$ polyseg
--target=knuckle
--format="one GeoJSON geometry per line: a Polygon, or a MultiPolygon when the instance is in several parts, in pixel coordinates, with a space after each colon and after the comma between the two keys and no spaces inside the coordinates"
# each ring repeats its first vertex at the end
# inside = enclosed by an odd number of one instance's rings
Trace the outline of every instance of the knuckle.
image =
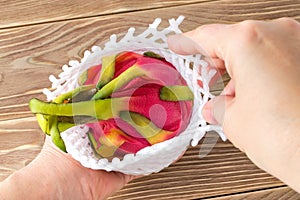
{"type": "Polygon", "coordinates": [[[195,35],[199,35],[202,31],[205,26],[206,26],[208,25],[204,25],[197,27],[193,32],[194,37],[195,35]]]}
{"type": "Polygon", "coordinates": [[[211,32],[221,30],[219,29],[223,28],[223,24],[205,24],[203,25],[199,26],[201,27],[196,28],[194,33],[196,34],[200,34],[204,32],[211,32]]]}
{"type": "Polygon", "coordinates": [[[204,32],[202,31],[207,31],[209,29],[211,29],[209,28],[213,25],[206,24],[204,25],[202,25],[196,28],[194,32],[195,35],[199,35],[200,34],[204,32]]]}
{"type": "Polygon", "coordinates": [[[283,17],[281,18],[280,18],[276,20],[274,21],[276,21],[281,24],[282,24],[289,28],[300,28],[300,26],[299,22],[298,22],[295,20],[291,18],[287,17],[283,17]]]}
{"type": "Polygon", "coordinates": [[[247,20],[240,23],[240,26],[238,31],[241,33],[240,36],[242,41],[247,44],[252,43],[259,42],[263,36],[264,35],[264,31],[263,27],[260,22],[252,20],[247,20]]]}

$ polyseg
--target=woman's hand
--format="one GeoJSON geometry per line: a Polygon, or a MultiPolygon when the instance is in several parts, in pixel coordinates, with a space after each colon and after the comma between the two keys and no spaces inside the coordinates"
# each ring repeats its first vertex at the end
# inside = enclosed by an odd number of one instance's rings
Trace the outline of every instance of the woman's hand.
{"type": "Polygon", "coordinates": [[[184,54],[199,53],[199,45],[201,53],[208,57],[209,64],[222,71],[226,70],[232,78],[220,96],[208,102],[203,110],[203,115],[209,123],[222,124],[224,132],[232,143],[246,153],[251,160],[261,168],[277,177],[288,184],[300,193],[300,65],[300,24],[293,19],[283,18],[267,22],[261,21],[246,21],[231,25],[215,24],[202,26],[190,32],[170,37],[168,42],[171,49],[177,53],[184,54]]]}
{"type": "Polygon", "coordinates": [[[69,155],[63,152],[53,145],[50,138],[47,137],[43,148],[41,152],[34,161],[24,168],[16,172],[0,184],[0,197],[7,199],[75,199],[105,199],[122,188],[127,183],[135,177],[116,172],[108,172],[101,170],[97,170],[87,169],[69,155]]]}

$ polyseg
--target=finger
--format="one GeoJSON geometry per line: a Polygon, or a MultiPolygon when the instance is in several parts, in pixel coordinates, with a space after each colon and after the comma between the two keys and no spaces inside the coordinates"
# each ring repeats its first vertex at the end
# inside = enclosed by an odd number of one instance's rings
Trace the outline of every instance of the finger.
{"type": "Polygon", "coordinates": [[[205,57],[204,59],[208,64],[208,71],[212,70],[216,70],[216,72],[214,76],[212,78],[209,83],[209,86],[212,86],[219,81],[222,81],[222,77],[225,73],[226,71],[223,60],[216,58],[211,58],[205,57]]]}
{"type": "Polygon", "coordinates": [[[221,95],[230,96],[234,97],[235,95],[235,84],[233,80],[231,79],[226,86],[222,92],[221,95]]]}
{"type": "Polygon", "coordinates": [[[208,64],[209,68],[221,69],[225,69],[225,65],[223,60],[222,59],[209,57],[204,57],[204,59],[208,64]]]}
{"type": "Polygon", "coordinates": [[[187,55],[192,54],[202,53],[199,45],[192,39],[188,37],[183,34],[179,34],[177,35],[173,35],[169,36],[167,40],[169,48],[176,53],[183,55],[187,55]]]}
{"type": "Polygon", "coordinates": [[[235,96],[235,88],[234,81],[232,80],[231,79],[222,92],[220,96],[214,98],[206,103],[202,111],[202,113],[206,121],[212,124],[219,124],[219,125],[223,124],[225,112],[227,108],[227,104],[228,106],[233,100],[235,96]]]}
{"type": "Polygon", "coordinates": [[[225,112],[227,108],[231,103],[235,97],[222,95],[217,97],[216,97],[206,103],[202,111],[202,114],[205,120],[209,123],[214,124],[223,125],[224,121],[225,112]]]}
{"type": "MultiPolygon", "coordinates": [[[[212,70],[216,70],[216,72],[210,80],[209,82],[209,86],[214,87],[215,84],[219,86],[224,83],[223,82],[222,76],[225,74],[226,70],[224,69],[215,69],[215,68],[208,65],[207,69],[208,71],[212,70]]],[[[200,87],[203,87],[203,85],[202,81],[198,80],[198,83],[200,87]]],[[[221,85],[221,88],[222,87],[225,85],[221,85]]],[[[201,71],[200,74],[201,76],[201,71]]]]}
{"type": "Polygon", "coordinates": [[[213,76],[209,82],[209,85],[211,89],[214,89],[214,87],[221,88],[219,87],[223,88],[224,87],[223,76],[224,75],[226,71],[225,69],[220,69],[222,70],[217,70],[217,71],[214,76],[213,76]]]}
{"type": "Polygon", "coordinates": [[[224,59],[224,52],[226,52],[227,44],[229,41],[229,39],[233,33],[232,25],[216,24],[212,24],[210,25],[205,25],[198,28],[192,31],[182,34],[170,36],[168,39],[169,48],[173,51],[180,54],[191,54],[200,53],[206,56],[217,58],[224,59]]]}

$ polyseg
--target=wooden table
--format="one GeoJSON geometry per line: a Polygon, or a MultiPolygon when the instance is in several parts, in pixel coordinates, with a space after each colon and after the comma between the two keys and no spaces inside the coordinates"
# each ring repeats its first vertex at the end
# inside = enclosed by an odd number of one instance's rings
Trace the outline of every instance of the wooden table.
{"type": "MultiPolygon", "coordinates": [[[[29,111],[27,104],[30,98],[36,97],[45,99],[41,92],[43,88],[50,88],[48,77],[51,73],[57,75],[61,72],[61,66],[71,59],[79,59],[85,50],[106,40],[111,34],[125,31],[130,27],[146,27],[154,18],[159,17],[165,20],[185,14],[186,18],[180,28],[184,31],[188,31],[200,25],[210,23],[233,23],[248,19],[254,19],[267,20],[287,16],[300,20],[300,0],[283,0],[279,1],[265,0],[244,1],[240,0],[184,0],[164,1],[160,0],[146,1],[135,1],[125,0],[121,1],[101,0],[86,1],[74,0],[20,0],[10,1],[0,0],[0,129],[0,181],[10,174],[28,164],[39,152],[43,144],[44,137],[40,130],[34,117],[29,111]]],[[[280,199],[300,199],[300,195],[295,192],[278,180],[259,169],[241,152],[230,143],[219,141],[212,151],[206,157],[199,159],[199,149],[204,147],[190,148],[182,158],[176,163],[159,173],[134,180],[110,199],[280,199]]],[[[217,137],[213,134],[209,134],[205,143],[209,146],[209,141],[213,142],[217,137]]],[[[216,92],[222,89],[217,87],[216,92]]]]}

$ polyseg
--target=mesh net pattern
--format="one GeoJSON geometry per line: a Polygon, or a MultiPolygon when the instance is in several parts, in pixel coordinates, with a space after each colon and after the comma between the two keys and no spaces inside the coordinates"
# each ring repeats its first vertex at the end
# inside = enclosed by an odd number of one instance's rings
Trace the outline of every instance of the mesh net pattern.
{"type": "Polygon", "coordinates": [[[157,172],[168,166],[178,158],[187,149],[189,145],[196,146],[207,131],[216,131],[224,141],[226,139],[220,126],[212,125],[208,125],[205,121],[201,113],[203,106],[209,99],[214,97],[209,90],[209,83],[216,72],[215,70],[208,70],[206,61],[202,60],[200,54],[196,55],[183,56],[176,54],[168,49],[167,40],[167,35],[181,33],[179,26],[185,18],[181,15],[176,19],[170,19],[168,27],[161,30],[157,30],[162,20],[158,18],[143,32],[135,36],[135,28],[130,28],[125,36],[118,40],[117,35],[111,35],[110,40],[106,42],[103,48],[96,46],[92,46],[91,51],[86,50],[83,57],[80,61],[71,60],[68,65],[62,67],[63,72],[60,73],[57,78],[52,75],[49,78],[52,83],[52,91],[45,89],[43,91],[49,101],[63,93],[70,91],[78,87],[78,79],[79,75],[90,67],[101,63],[101,57],[110,53],[118,51],[118,52],[131,50],[138,53],[142,53],[149,50],[161,55],[168,61],[173,64],[183,77],[194,94],[194,102],[191,120],[186,130],[179,135],[171,139],[142,149],[135,154],[128,154],[122,159],[114,158],[110,161],[104,158],[98,158],[95,156],[87,136],[88,127],[84,125],[75,126],[67,130],[61,134],[66,146],[68,152],[72,157],[80,162],[83,166],[94,169],[103,169],[109,171],[119,171],[128,174],[139,175],[157,172]],[[203,83],[202,87],[198,86],[198,81],[203,83]]]}

